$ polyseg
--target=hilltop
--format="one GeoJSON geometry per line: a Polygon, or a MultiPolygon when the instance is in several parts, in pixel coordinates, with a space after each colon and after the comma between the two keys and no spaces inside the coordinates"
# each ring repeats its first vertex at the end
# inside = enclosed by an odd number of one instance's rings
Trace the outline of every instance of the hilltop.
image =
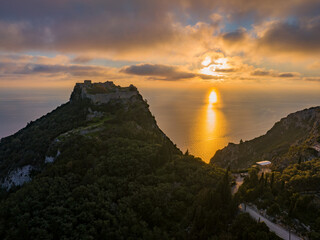
{"type": "Polygon", "coordinates": [[[43,169],[47,163],[53,162],[56,157],[60,154],[59,146],[67,136],[74,134],[79,134],[82,136],[89,136],[96,132],[102,131],[107,129],[107,122],[120,121],[123,119],[132,117],[137,128],[142,125],[147,129],[156,133],[158,137],[164,141],[170,143],[170,148],[179,153],[179,151],[158,127],[154,118],[149,111],[148,106],[144,101],[136,88],[132,85],[125,87],[116,86],[113,82],[97,83],[92,83],[89,79],[82,83],[77,83],[72,93],[69,101],[36,121],[28,123],[26,127],[15,134],[11,136],[1,139],[0,150],[0,182],[3,188],[9,189],[14,185],[19,186],[26,182],[31,180],[32,176],[43,169]],[[135,116],[133,111],[140,111],[135,116]]]}
{"type": "Polygon", "coordinates": [[[111,82],[101,83],[86,82],[76,84],[69,101],[48,114],[29,124],[15,134],[0,141],[0,172],[2,187],[0,194],[0,239],[201,239],[216,238],[237,239],[245,233],[255,238],[262,236],[272,239],[276,238],[263,223],[256,223],[246,215],[237,215],[237,201],[231,197],[229,172],[215,166],[206,164],[200,159],[188,154],[183,154],[159,128],[147,104],[134,86],[124,87],[117,86],[111,82]]]}
{"type": "Polygon", "coordinates": [[[307,109],[290,114],[278,122],[264,135],[249,141],[241,142],[238,144],[230,143],[225,148],[218,150],[211,160],[210,162],[222,167],[230,166],[233,169],[238,169],[250,167],[253,164],[258,161],[268,160],[272,162],[275,168],[280,168],[282,169],[293,163],[297,163],[299,161],[306,161],[311,159],[318,155],[320,151],[320,107],[315,107],[313,108],[307,109]]]}

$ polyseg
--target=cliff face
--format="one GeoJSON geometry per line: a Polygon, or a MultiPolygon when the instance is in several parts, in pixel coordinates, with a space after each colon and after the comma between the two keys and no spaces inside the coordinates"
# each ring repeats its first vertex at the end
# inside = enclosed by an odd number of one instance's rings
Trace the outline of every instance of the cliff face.
{"type": "Polygon", "coordinates": [[[306,109],[289,115],[278,122],[264,135],[255,139],[238,144],[231,143],[226,147],[220,150],[218,150],[211,160],[210,162],[226,168],[229,164],[232,169],[242,168],[246,168],[258,161],[265,160],[269,160],[277,167],[282,168],[301,159],[305,161],[318,154],[318,150],[320,138],[320,107],[316,107],[314,108],[306,109]]]}

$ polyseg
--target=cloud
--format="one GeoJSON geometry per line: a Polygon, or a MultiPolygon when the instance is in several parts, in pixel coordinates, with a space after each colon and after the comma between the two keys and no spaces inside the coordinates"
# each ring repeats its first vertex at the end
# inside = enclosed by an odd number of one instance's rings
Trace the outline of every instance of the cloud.
{"type": "Polygon", "coordinates": [[[154,18],[158,17],[156,13],[160,16],[165,12],[169,12],[173,14],[180,15],[186,14],[189,16],[194,16],[198,18],[202,17],[206,17],[214,12],[221,12],[234,18],[245,17],[274,17],[294,15],[318,15],[320,7],[319,1],[315,0],[299,0],[291,1],[289,5],[287,0],[271,0],[267,1],[261,0],[226,0],[222,1],[218,0],[158,0],[151,1],[147,0],[123,0],[120,2],[116,0],[100,1],[102,0],[63,0],[49,1],[29,0],[28,1],[14,0],[1,2],[0,16],[5,19],[19,18],[22,19],[45,20],[45,23],[51,23],[55,19],[61,19],[64,21],[71,19],[76,19],[80,17],[85,19],[89,19],[94,15],[106,14],[137,17],[138,13],[154,18]]]}
{"type": "Polygon", "coordinates": [[[87,63],[93,60],[93,58],[88,56],[78,56],[72,59],[73,64],[74,63],[81,63],[79,64],[87,63]]]}
{"type": "Polygon", "coordinates": [[[268,77],[285,78],[291,78],[300,77],[301,74],[296,72],[280,72],[280,73],[274,70],[256,69],[255,70],[251,72],[251,76],[264,77],[268,76],[268,77]]]}
{"type": "Polygon", "coordinates": [[[216,72],[224,73],[228,73],[237,72],[238,70],[233,68],[229,68],[223,69],[216,68],[215,71],[216,72]]]}
{"type": "Polygon", "coordinates": [[[278,58],[282,57],[289,61],[298,60],[302,57],[311,59],[317,57],[320,52],[320,17],[310,18],[306,17],[302,19],[295,19],[294,21],[284,20],[280,20],[266,21],[260,24],[256,24],[252,30],[250,31],[244,28],[240,28],[234,31],[220,34],[219,38],[222,43],[223,49],[230,54],[231,53],[241,53],[250,56],[251,58],[264,57],[278,58]]]}
{"type": "Polygon", "coordinates": [[[276,22],[270,25],[265,29],[263,29],[263,33],[261,35],[257,40],[258,47],[267,50],[274,52],[292,52],[304,54],[316,54],[320,52],[320,17],[310,19],[297,21],[293,23],[283,22],[276,22]]]}
{"type": "MultiPolygon", "coordinates": [[[[27,51],[57,51],[61,53],[93,53],[107,58],[133,60],[143,60],[147,57],[152,58],[162,55],[189,55],[204,50],[207,40],[219,27],[220,19],[218,13],[208,17],[208,22],[197,21],[185,22],[184,17],[185,13],[180,0],[173,3],[166,1],[126,0],[120,2],[113,0],[109,1],[61,0],[53,2],[31,0],[28,4],[14,1],[12,2],[3,2],[0,11],[0,50],[16,52],[27,51]],[[189,47],[189,51],[184,50],[189,47]],[[157,55],[153,54],[156,50],[157,55]]],[[[74,63],[84,63],[84,59],[75,58],[74,63]]]]}
{"type": "Polygon", "coordinates": [[[228,32],[223,34],[222,35],[223,42],[224,41],[228,43],[232,43],[230,44],[237,42],[237,43],[246,40],[247,36],[248,36],[247,32],[245,28],[240,28],[232,32],[228,32]]]}
{"type": "Polygon", "coordinates": [[[273,74],[272,71],[257,69],[250,74],[253,76],[269,76],[273,74]]]}
{"type": "Polygon", "coordinates": [[[203,74],[195,73],[181,70],[176,66],[172,66],[156,64],[141,64],[137,65],[133,65],[125,67],[120,70],[120,72],[128,74],[136,75],[141,76],[148,76],[153,78],[151,79],[166,80],[177,80],[190,79],[198,77],[202,79],[215,79],[215,77],[203,74]]]}
{"type": "Polygon", "coordinates": [[[29,63],[48,64],[65,64],[70,62],[69,57],[68,57],[64,55],[57,55],[54,57],[50,57],[38,55],[37,56],[24,54],[0,54],[0,62],[5,63],[17,63],[15,64],[22,63],[29,63]]]}
{"type": "MultiPolygon", "coordinates": [[[[47,1],[30,0],[28,1],[13,0],[2,2],[0,12],[0,49],[14,51],[38,50],[43,51],[57,51],[66,53],[91,52],[106,54],[117,57],[128,57],[131,52],[145,54],[154,55],[154,49],[160,54],[164,52],[169,55],[171,49],[177,49],[179,54],[186,54],[185,48],[189,46],[189,51],[193,52],[193,48],[189,45],[208,47],[208,42],[203,40],[210,37],[215,32],[220,30],[223,21],[234,21],[238,18],[278,17],[293,14],[299,15],[304,14],[314,15],[315,10],[320,8],[320,4],[313,0],[298,0],[288,5],[286,0],[255,1],[235,0],[220,1],[216,0],[157,0],[153,1],[145,0],[125,0],[121,1],[113,0],[106,1],[96,0],[89,1],[85,0],[69,0],[47,1]]],[[[240,29],[230,33],[225,33],[223,37],[225,41],[245,40],[245,31],[240,29]]]]}
{"type": "Polygon", "coordinates": [[[304,77],[303,80],[308,81],[316,82],[320,82],[320,77],[304,77]]]}
{"type": "Polygon", "coordinates": [[[320,69],[320,61],[315,61],[306,67],[311,70],[316,70],[320,69]]]}
{"type": "Polygon", "coordinates": [[[290,78],[299,76],[301,74],[295,73],[282,73],[278,74],[278,77],[285,78],[290,78]]]}
{"type": "Polygon", "coordinates": [[[40,75],[57,76],[62,74],[65,75],[69,75],[70,77],[75,76],[86,77],[90,76],[101,77],[108,77],[109,73],[111,72],[112,68],[105,67],[99,66],[74,65],[63,65],[41,64],[19,63],[6,63],[0,62],[0,74],[4,77],[11,75],[32,75],[36,76],[40,75]]]}
{"type": "Polygon", "coordinates": [[[0,10],[0,51],[8,54],[0,56],[2,71],[7,74],[46,75],[62,74],[70,76],[93,75],[102,76],[110,70],[104,66],[96,66],[92,64],[109,64],[116,66],[135,64],[124,68],[120,71],[113,69],[111,73],[117,72],[117,77],[143,76],[150,79],[175,80],[190,79],[215,79],[219,76],[225,79],[238,79],[248,77],[253,79],[272,78],[286,78],[290,79],[303,78],[296,71],[312,68],[315,76],[318,64],[310,64],[317,61],[320,51],[320,19],[319,15],[320,5],[319,0],[296,0],[288,4],[287,0],[254,1],[242,0],[227,0],[223,1],[213,0],[107,0],[66,0],[48,1],[30,0],[26,1],[12,0],[2,2],[0,10]],[[266,70],[275,60],[284,59],[284,62],[295,61],[302,56],[308,59],[299,69],[285,66],[285,72],[278,67],[274,70],[266,70]],[[199,74],[205,54],[211,57],[215,76],[199,74]],[[228,58],[228,66],[222,66],[213,62],[220,58],[228,58]],[[46,55],[58,54],[55,58],[33,55],[37,54],[46,55]],[[117,65],[114,61],[123,61],[117,65]],[[229,59],[235,60],[232,64],[229,59]]]}

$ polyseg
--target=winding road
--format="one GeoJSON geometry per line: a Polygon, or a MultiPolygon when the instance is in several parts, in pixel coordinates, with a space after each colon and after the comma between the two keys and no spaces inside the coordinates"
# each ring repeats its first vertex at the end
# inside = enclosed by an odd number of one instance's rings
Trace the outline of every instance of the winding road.
{"type": "Polygon", "coordinates": [[[289,233],[288,230],[285,229],[279,225],[276,224],[267,219],[263,216],[257,212],[254,209],[247,205],[246,208],[244,204],[240,204],[239,208],[241,211],[249,213],[251,217],[258,221],[264,222],[272,232],[274,232],[276,235],[285,240],[301,240],[303,239],[299,237],[293,233],[289,233]]]}
{"type": "MultiPolygon", "coordinates": [[[[285,240],[301,240],[303,239],[297,236],[297,235],[293,233],[289,233],[289,231],[281,226],[272,222],[263,216],[259,213],[253,208],[247,205],[245,206],[244,204],[240,204],[239,207],[240,211],[249,213],[252,218],[258,221],[262,221],[268,226],[269,230],[275,233],[276,235],[285,240]]],[[[232,189],[232,194],[234,195],[238,190],[241,185],[242,185],[244,178],[239,175],[241,174],[234,174],[235,179],[236,177],[235,185],[232,189]]]]}

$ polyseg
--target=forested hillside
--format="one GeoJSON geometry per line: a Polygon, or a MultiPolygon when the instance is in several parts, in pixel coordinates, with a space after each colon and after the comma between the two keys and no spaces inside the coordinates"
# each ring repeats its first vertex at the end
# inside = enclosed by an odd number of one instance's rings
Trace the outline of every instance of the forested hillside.
{"type": "MultiPolygon", "coordinates": [[[[229,172],[214,166],[205,164],[201,159],[182,153],[158,127],[145,102],[139,94],[126,99],[112,99],[102,104],[94,104],[88,99],[82,96],[78,85],[72,95],[71,101],[49,114],[30,124],[24,129],[12,136],[2,140],[0,144],[2,169],[10,173],[10,169],[22,167],[26,164],[34,166],[29,180],[19,186],[12,185],[2,189],[0,207],[0,239],[186,239],[241,239],[242,235],[249,239],[255,239],[262,236],[266,239],[277,239],[264,224],[253,222],[246,214],[236,217],[238,201],[232,198],[230,190],[230,176],[229,172]]],[[[104,96],[93,96],[99,99],[104,96]]]]}
{"type": "Polygon", "coordinates": [[[290,165],[282,171],[276,171],[266,174],[258,175],[258,169],[251,168],[249,176],[245,179],[244,183],[240,188],[237,194],[241,202],[252,203],[256,205],[260,209],[264,209],[268,215],[272,217],[277,221],[287,225],[311,239],[320,239],[320,159],[316,158],[308,161],[290,165]]]}

